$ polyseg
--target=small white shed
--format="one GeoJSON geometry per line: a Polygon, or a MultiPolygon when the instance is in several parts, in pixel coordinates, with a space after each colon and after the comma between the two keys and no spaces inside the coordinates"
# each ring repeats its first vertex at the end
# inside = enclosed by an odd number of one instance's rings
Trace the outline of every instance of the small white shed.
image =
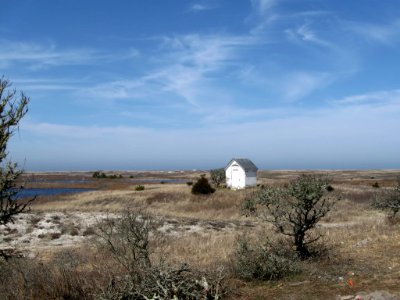
{"type": "Polygon", "coordinates": [[[232,159],[225,168],[226,176],[226,183],[227,187],[234,189],[241,189],[252,186],[256,186],[257,182],[257,171],[258,169],[252,161],[248,159],[232,159]]]}

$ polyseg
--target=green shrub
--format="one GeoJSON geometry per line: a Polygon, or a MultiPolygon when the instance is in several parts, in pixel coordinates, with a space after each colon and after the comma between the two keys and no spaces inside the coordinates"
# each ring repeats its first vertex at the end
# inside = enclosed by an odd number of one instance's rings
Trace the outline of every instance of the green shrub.
{"type": "Polygon", "coordinates": [[[218,168],[220,169],[216,169],[210,170],[210,173],[211,181],[216,185],[214,186],[218,187],[226,180],[226,176],[225,169],[223,168],[218,168]]]}
{"type": "Polygon", "coordinates": [[[377,188],[381,187],[380,186],[378,182],[374,182],[376,183],[372,184],[372,187],[377,188]]]}
{"type": "Polygon", "coordinates": [[[192,186],[193,184],[193,182],[191,181],[189,181],[185,183],[189,186],[192,186]]]}
{"type": "Polygon", "coordinates": [[[252,244],[245,235],[238,238],[235,252],[234,253],[234,270],[237,277],[246,280],[277,280],[300,272],[296,254],[290,247],[286,240],[281,240],[273,242],[269,240],[261,244],[252,244]]]}
{"type": "Polygon", "coordinates": [[[192,187],[192,193],[195,194],[204,194],[202,195],[210,194],[215,192],[215,190],[216,189],[212,188],[207,179],[203,174],[192,187]]]}
{"type": "Polygon", "coordinates": [[[143,185],[139,185],[135,187],[135,191],[141,191],[145,190],[145,187],[143,185]]]}

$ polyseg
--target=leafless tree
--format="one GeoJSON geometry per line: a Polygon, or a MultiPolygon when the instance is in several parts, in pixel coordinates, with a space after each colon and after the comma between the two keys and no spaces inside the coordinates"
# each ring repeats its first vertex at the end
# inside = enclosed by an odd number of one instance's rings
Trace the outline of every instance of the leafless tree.
{"type": "Polygon", "coordinates": [[[150,254],[149,246],[150,242],[149,238],[150,232],[153,226],[152,218],[146,212],[127,209],[123,214],[121,218],[115,219],[108,218],[98,226],[99,230],[98,234],[105,243],[105,245],[111,253],[113,257],[131,276],[140,281],[143,274],[143,270],[147,269],[151,267],[150,254]]]}
{"type": "Polygon", "coordinates": [[[127,272],[127,276],[113,276],[109,284],[98,299],[131,299],[135,300],[156,299],[221,299],[226,292],[222,284],[224,278],[222,271],[214,276],[207,275],[192,268],[187,264],[183,264],[178,267],[172,267],[162,263],[152,263],[151,259],[150,238],[152,230],[154,234],[154,223],[152,217],[146,212],[142,210],[133,210],[127,209],[121,218],[113,219],[109,218],[104,222],[99,225],[99,235],[105,246],[112,256],[120,265],[127,272]]]}

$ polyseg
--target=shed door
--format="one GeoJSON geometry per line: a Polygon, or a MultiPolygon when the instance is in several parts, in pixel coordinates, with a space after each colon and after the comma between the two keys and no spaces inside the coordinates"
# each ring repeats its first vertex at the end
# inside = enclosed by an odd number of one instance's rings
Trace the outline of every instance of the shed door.
{"type": "Polygon", "coordinates": [[[239,187],[241,186],[240,177],[241,177],[240,174],[241,173],[238,166],[233,165],[232,168],[232,187],[239,187]]]}

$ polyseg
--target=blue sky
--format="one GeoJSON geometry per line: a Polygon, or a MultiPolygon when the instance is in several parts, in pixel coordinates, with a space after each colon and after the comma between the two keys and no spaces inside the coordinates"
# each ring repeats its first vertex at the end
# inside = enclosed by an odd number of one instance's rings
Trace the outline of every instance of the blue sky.
{"type": "Polygon", "coordinates": [[[17,90],[23,90],[31,99],[29,110],[9,148],[11,158],[21,163],[26,170],[163,169],[205,169],[223,166],[233,157],[248,157],[262,169],[337,169],[400,168],[400,67],[400,3],[396,0],[358,0],[348,1],[326,0],[233,0],[185,1],[171,0],[121,1],[35,0],[0,1],[0,74],[11,81],[17,90]]]}

